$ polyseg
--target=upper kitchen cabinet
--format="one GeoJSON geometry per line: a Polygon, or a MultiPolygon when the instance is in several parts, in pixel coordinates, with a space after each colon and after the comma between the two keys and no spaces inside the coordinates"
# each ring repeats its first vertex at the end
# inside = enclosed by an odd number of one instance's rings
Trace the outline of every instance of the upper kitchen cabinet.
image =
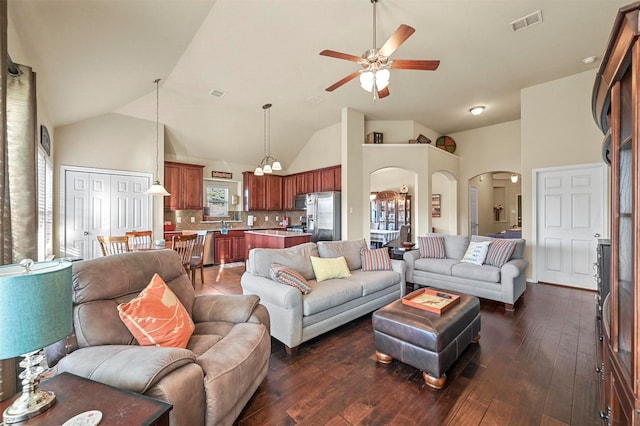
{"type": "Polygon", "coordinates": [[[172,162],[165,162],[164,177],[165,187],[171,195],[164,198],[164,207],[168,210],[198,210],[203,208],[203,170],[204,166],[191,164],[172,162]]]}
{"type": "Polygon", "coordinates": [[[295,175],[283,176],[283,210],[293,210],[295,207],[294,203],[297,192],[297,188],[296,181],[297,177],[295,175]]]}
{"type": "Polygon", "coordinates": [[[266,210],[282,210],[283,206],[282,200],[283,186],[283,176],[268,174],[261,176],[255,176],[253,172],[243,172],[244,211],[266,210]]]}

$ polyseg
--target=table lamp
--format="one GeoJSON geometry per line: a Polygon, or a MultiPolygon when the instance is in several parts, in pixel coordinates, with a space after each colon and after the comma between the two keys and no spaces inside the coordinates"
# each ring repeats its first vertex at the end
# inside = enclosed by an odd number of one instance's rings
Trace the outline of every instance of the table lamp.
{"type": "Polygon", "coordinates": [[[72,294],[71,263],[62,261],[42,262],[35,263],[29,259],[25,259],[18,265],[0,266],[0,359],[10,359],[21,355],[25,358],[19,364],[25,369],[19,376],[22,381],[22,393],[3,413],[4,425],[19,422],[35,416],[45,411],[55,403],[55,394],[38,388],[39,380],[44,368],[40,365],[44,358],[41,348],[64,338],[72,332],[72,294]]]}

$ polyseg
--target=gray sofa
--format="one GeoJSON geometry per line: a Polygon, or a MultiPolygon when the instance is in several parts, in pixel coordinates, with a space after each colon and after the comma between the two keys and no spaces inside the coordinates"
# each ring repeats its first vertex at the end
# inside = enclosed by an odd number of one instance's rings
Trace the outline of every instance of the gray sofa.
{"type": "Polygon", "coordinates": [[[244,294],[256,294],[267,308],[271,319],[271,335],[283,343],[288,354],[293,356],[300,344],[383,306],[403,296],[405,292],[405,265],[403,260],[392,260],[392,270],[384,271],[362,271],[361,251],[367,247],[365,239],[358,241],[322,241],[317,243],[307,243],[285,249],[267,249],[257,248],[250,251],[245,274],[240,278],[244,294]],[[344,256],[352,276],[346,278],[326,280],[318,283],[315,279],[310,256],[329,258],[344,256]],[[308,281],[311,291],[307,294],[302,294],[297,288],[271,280],[269,273],[272,262],[288,266],[300,272],[308,281]]]}
{"type": "Polygon", "coordinates": [[[178,253],[170,249],[119,254],[74,263],[72,269],[74,333],[64,340],[46,348],[47,363],[51,366],[57,365],[58,372],[68,372],[123,389],[153,397],[173,404],[170,416],[170,425],[231,425],[259,386],[267,374],[271,347],[268,312],[256,296],[230,295],[196,295],[178,253]],[[132,300],[149,283],[154,273],[158,273],[186,309],[195,324],[195,329],[185,349],[173,347],[139,346],[119,316],[116,305],[132,300]]]}
{"type": "MultiPolygon", "coordinates": [[[[515,249],[509,260],[501,267],[484,264],[477,265],[460,261],[463,257],[469,244],[469,236],[441,234],[427,234],[427,236],[434,236],[441,235],[444,239],[446,259],[421,258],[419,249],[406,252],[403,257],[406,263],[406,281],[415,285],[433,287],[471,295],[504,303],[506,310],[513,311],[515,302],[526,290],[526,277],[525,273],[529,263],[524,257],[525,239],[511,239],[516,242],[515,249]]],[[[471,241],[491,241],[490,237],[472,236],[471,241]]]]}

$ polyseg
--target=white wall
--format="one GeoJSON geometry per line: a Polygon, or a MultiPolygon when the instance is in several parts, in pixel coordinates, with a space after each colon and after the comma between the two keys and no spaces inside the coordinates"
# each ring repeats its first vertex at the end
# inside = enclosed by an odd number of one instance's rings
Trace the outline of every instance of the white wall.
{"type": "Polygon", "coordinates": [[[416,139],[420,133],[431,139],[434,145],[439,135],[434,131],[421,124],[411,120],[371,120],[365,122],[365,135],[371,132],[379,132],[383,134],[383,140],[385,144],[406,144],[411,139],[416,139]]]}
{"type": "Polygon", "coordinates": [[[286,174],[290,174],[326,167],[338,165],[342,163],[341,148],[341,122],[315,132],[300,152],[291,165],[286,168],[286,174]]]}

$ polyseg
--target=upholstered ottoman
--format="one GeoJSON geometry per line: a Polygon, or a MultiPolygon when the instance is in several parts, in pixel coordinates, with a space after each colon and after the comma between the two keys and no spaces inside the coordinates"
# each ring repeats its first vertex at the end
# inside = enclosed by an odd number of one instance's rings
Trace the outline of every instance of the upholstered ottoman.
{"type": "MultiPolygon", "coordinates": [[[[394,358],[422,371],[425,383],[432,388],[439,389],[443,387],[446,381],[446,372],[471,342],[476,343],[480,340],[480,305],[477,297],[462,294],[459,302],[444,313],[438,314],[402,304],[402,300],[397,300],[373,313],[372,319],[374,332],[376,355],[378,361],[387,364],[394,358]]],[[[422,290],[417,290],[414,294],[422,290]]]]}

